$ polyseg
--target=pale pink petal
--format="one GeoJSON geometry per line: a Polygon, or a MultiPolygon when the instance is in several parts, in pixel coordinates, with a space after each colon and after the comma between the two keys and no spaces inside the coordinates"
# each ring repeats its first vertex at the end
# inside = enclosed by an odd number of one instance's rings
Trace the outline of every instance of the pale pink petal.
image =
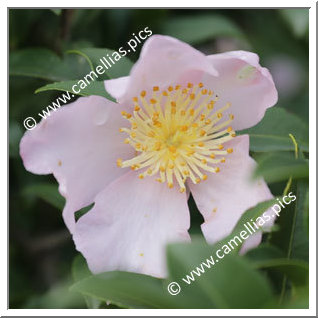
{"type": "Polygon", "coordinates": [[[218,75],[214,67],[205,55],[187,44],[169,36],[152,35],[145,43],[142,49],[139,60],[135,64],[131,71],[128,84],[126,80],[105,80],[105,89],[121,103],[129,103],[134,96],[138,96],[142,90],[151,91],[153,86],[166,87],[175,83],[182,85],[188,82],[198,82],[202,77],[204,73],[214,75],[218,75]]]}
{"type": "Polygon", "coordinates": [[[205,86],[212,90],[218,95],[219,99],[217,103],[218,108],[222,107],[225,103],[229,102],[233,105],[223,114],[227,115],[231,113],[234,114],[235,118],[232,125],[235,130],[245,129],[255,125],[262,119],[267,108],[272,107],[277,101],[277,91],[271,75],[267,69],[260,66],[258,56],[253,53],[242,51],[235,51],[207,56],[213,66],[217,69],[220,76],[216,77],[205,75],[203,82],[205,86]]]}
{"type": "Polygon", "coordinates": [[[124,76],[126,77],[115,78],[117,79],[112,79],[105,81],[105,88],[107,92],[117,100],[120,100],[123,96],[128,88],[129,82],[129,76],[124,76]]]}
{"type": "MultiPolygon", "coordinates": [[[[269,189],[263,179],[259,179],[255,181],[251,181],[252,173],[256,164],[254,160],[249,155],[249,138],[247,134],[236,138],[224,144],[225,147],[233,148],[233,153],[226,156],[226,162],[219,165],[220,172],[209,176],[208,180],[195,185],[189,181],[189,187],[199,210],[204,217],[204,222],[201,227],[205,237],[209,243],[214,243],[222,239],[231,233],[237,222],[245,211],[250,208],[263,201],[269,200],[273,197],[269,189]]],[[[258,245],[260,241],[260,233],[245,241],[249,248],[258,245]]]]}
{"type": "Polygon", "coordinates": [[[74,226],[74,212],[92,203],[97,193],[101,191],[110,182],[124,173],[123,169],[116,168],[116,158],[128,158],[132,156],[134,150],[123,143],[123,136],[119,133],[119,128],[127,125],[120,115],[117,105],[104,98],[96,96],[82,98],[51,113],[50,117],[44,119],[34,130],[26,132],[20,143],[20,153],[26,169],[32,173],[41,174],[48,174],[53,173],[59,184],[60,193],[66,198],[66,205],[63,212],[64,219],[71,232],[74,226]]]}
{"type": "Polygon", "coordinates": [[[188,210],[186,194],[179,193],[177,189],[169,189],[165,184],[161,184],[150,178],[140,180],[135,172],[129,172],[111,184],[96,197],[94,208],[78,220],[73,237],[77,249],[86,257],[90,270],[94,273],[117,270],[136,272],[161,277],[165,276],[165,245],[169,242],[190,241],[188,231],[190,219],[188,210]]]}

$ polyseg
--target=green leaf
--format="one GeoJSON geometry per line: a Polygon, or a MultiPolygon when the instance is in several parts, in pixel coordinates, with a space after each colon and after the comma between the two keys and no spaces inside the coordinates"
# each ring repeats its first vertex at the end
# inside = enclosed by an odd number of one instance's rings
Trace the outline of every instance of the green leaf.
{"type": "MultiPolygon", "coordinates": [[[[76,283],[77,282],[86,278],[92,276],[92,274],[89,270],[86,262],[82,255],[78,254],[74,259],[72,266],[72,273],[73,279],[76,283]]],[[[88,308],[94,309],[98,309],[100,306],[100,301],[94,298],[87,296],[83,296],[87,305],[88,308]]]]}
{"type": "Polygon", "coordinates": [[[80,55],[85,58],[88,62],[92,71],[94,71],[98,76],[99,81],[107,79],[111,79],[120,77],[128,75],[133,64],[128,58],[113,50],[108,49],[104,48],[82,48],[84,49],[72,50],[68,51],[68,53],[72,53],[80,55]],[[96,68],[98,65],[102,66],[103,70],[105,70],[105,73],[100,75],[96,72],[96,68]],[[119,56],[118,61],[115,60],[115,56],[119,56]],[[115,64],[111,63],[111,59],[113,60],[115,64]],[[104,64],[105,64],[108,68],[107,70],[104,64]]]}
{"type": "Polygon", "coordinates": [[[250,150],[256,152],[281,151],[294,151],[294,146],[289,136],[291,133],[295,138],[299,146],[300,150],[308,152],[309,146],[309,136],[308,138],[309,130],[308,125],[301,119],[294,115],[289,113],[282,108],[275,106],[275,107],[268,109],[262,121],[256,126],[239,132],[239,134],[249,134],[250,138],[250,150]]]}
{"type": "Polygon", "coordinates": [[[89,71],[87,64],[83,58],[77,58],[66,56],[62,59],[52,51],[41,48],[34,48],[30,49],[26,49],[10,53],[9,68],[9,75],[17,75],[34,77],[52,81],[61,81],[79,78],[89,71]]]}
{"type": "Polygon", "coordinates": [[[218,37],[236,37],[243,38],[243,35],[241,31],[238,26],[229,19],[224,16],[218,15],[197,15],[199,16],[183,17],[178,17],[173,19],[169,19],[163,23],[162,29],[162,33],[165,34],[170,35],[191,44],[195,44],[203,42],[210,39],[214,39],[218,37]]]}
{"type": "Polygon", "coordinates": [[[62,9],[50,9],[52,12],[59,16],[60,14],[61,16],[62,10],[62,9]]]}
{"type": "MultiPolygon", "coordinates": [[[[100,96],[105,97],[113,102],[114,100],[106,91],[104,87],[104,83],[101,81],[93,81],[85,88],[81,90],[78,94],[78,95],[83,96],[97,95],[100,96]]],[[[43,92],[51,90],[65,91],[73,94],[77,94],[77,93],[72,90],[73,85],[77,85],[76,90],[78,91],[79,89],[78,81],[67,81],[63,82],[57,82],[50,84],[44,86],[39,88],[34,92],[36,93],[43,92]]]]}
{"type": "Polygon", "coordinates": [[[37,183],[39,184],[35,184],[27,186],[23,191],[23,195],[28,196],[34,196],[40,198],[58,209],[61,210],[63,209],[65,203],[65,199],[61,196],[56,185],[52,185],[47,183],[37,183]]]}
{"type": "Polygon", "coordinates": [[[163,280],[150,276],[133,273],[116,271],[114,272],[108,272],[88,277],[75,284],[71,288],[71,290],[79,292],[87,296],[90,296],[106,302],[110,302],[125,308],[173,308],[172,301],[167,292],[163,287],[163,280]]]}
{"type": "Polygon", "coordinates": [[[308,264],[306,262],[299,260],[295,260],[289,259],[283,258],[285,259],[274,259],[260,260],[252,263],[255,269],[265,269],[267,268],[277,270],[287,275],[287,276],[296,287],[300,287],[307,286],[308,282],[309,274],[308,264]]]}
{"type": "Polygon", "coordinates": [[[211,268],[207,268],[203,267],[204,271],[200,276],[194,275],[195,280],[188,284],[183,278],[187,281],[187,276],[191,276],[190,272],[199,268],[201,263],[206,261],[212,254],[214,257],[215,248],[201,242],[196,242],[191,244],[175,244],[168,247],[167,253],[170,276],[170,280],[179,283],[182,291],[173,299],[186,299],[188,303],[188,307],[195,308],[200,308],[200,302],[204,301],[205,307],[226,309],[227,308],[262,308],[264,304],[270,301],[272,297],[272,293],[269,283],[262,275],[252,268],[248,261],[237,255],[233,254],[228,254],[211,268]]]}
{"type": "Polygon", "coordinates": [[[305,178],[309,177],[309,168],[308,161],[304,159],[295,159],[294,154],[290,153],[273,153],[264,156],[258,161],[258,165],[254,173],[255,177],[263,176],[265,180],[269,183],[287,180],[291,177],[294,179],[305,178]]]}
{"type": "Polygon", "coordinates": [[[302,37],[308,32],[309,28],[309,9],[293,8],[291,9],[283,9],[279,10],[279,12],[293,32],[296,37],[302,37]]]}
{"type": "Polygon", "coordinates": [[[30,309],[77,309],[85,308],[85,304],[83,298],[75,292],[70,292],[69,287],[71,283],[69,279],[54,285],[46,292],[41,294],[37,296],[30,297],[25,305],[25,308],[30,309]]]}

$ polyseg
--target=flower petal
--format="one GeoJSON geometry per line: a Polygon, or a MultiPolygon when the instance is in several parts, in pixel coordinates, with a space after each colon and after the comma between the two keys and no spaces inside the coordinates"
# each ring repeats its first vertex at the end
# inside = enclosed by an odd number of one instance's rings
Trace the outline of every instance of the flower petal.
{"type": "Polygon", "coordinates": [[[47,119],[43,119],[34,130],[26,132],[20,143],[20,153],[27,171],[38,174],[48,174],[53,173],[59,184],[59,191],[66,199],[63,215],[65,221],[71,232],[75,226],[74,212],[92,203],[97,193],[104,189],[106,185],[124,173],[122,169],[116,168],[116,161],[117,157],[128,158],[133,154],[133,149],[123,143],[123,136],[120,135],[119,128],[125,126],[127,122],[122,119],[116,104],[98,96],[91,96],[82,98],[52,113],[47,119]]]}
{"type": "Polygon", "coordinates": [[[267,69],[260,66],[258,56],[254,53],[242,51],[234,51],[226,53],[211,55],[208,58],[219,73],[219,77],[205,76],[203,82],[220,97],[217,103],[220,107],[229,102],[233,105],[224,114],[234,114],[235,118],[232,125],[235,130],[245,129],[255,125],[262,119],[267,108],[272,107],[277,101],[277,91],[271,75],[267,69]]]}
{"type": "Polygon", "coordinates": [[[140,180],[135,172],[128,172],[110,185],[96,197],[95,207],[77,221],[73,238],[77,248],[85,257],[92,272],[97,273],[106,271],[119,270],[142,273],[160,277],[165,276],[165,246],[168,242],[183,241],[189,241],[188,229],[190,220],[187,202],[186,193],[180,194],[177,189],[169,189],[166,185],[158,183],[151,178],[140,180]]]}
{"type": "Polygon", "coordinates": [[[152,35],[145,43],[142,49],[139,59],[132,69],[129,78],[129,83],[126,82],[126,79],[106,80],[105,87],[108,92],[117,99],[118,103],[123,103],[130,102],[132,97],[139,95],[142,90],[151,91],[153,86],[165,87],[174,83],[183,84],[182,82],[192,81],[194,77],[201,78],[204,72],[213,75],[217,75],[215,69],[204,54],[193,48],[189,45],[174,38],[168,36],[156,35],[152,35]]]}
{"type": "MultiPolygon", "coordinates": [[[[255,161],[249,155],[249,139],[248,135],[244,135],[235,138],[224,145],[227,147],[233,147],[234,153],[227,156],[226,161],[220,168],[220,172],[209,176],[209,179],[199,184],[189,183],[190,189],[198,208],[203,215],[205,221],[201,226],[203,232],[205,237],[209,243],[215,243],[230,234],[242,214],[248,209],[254,206],[260,202],[265,201],[273,197],[269,189],[263,179],[259,179],[255,181],[251,181],[251,174],[255,166],[255,161]]],[[[250,248],[259,244],[261,236],[262,235],[258,234],[251,237],[245,242],[250,248]]],[[[269,211],[270,215],[274,214],[269,211]]]]}

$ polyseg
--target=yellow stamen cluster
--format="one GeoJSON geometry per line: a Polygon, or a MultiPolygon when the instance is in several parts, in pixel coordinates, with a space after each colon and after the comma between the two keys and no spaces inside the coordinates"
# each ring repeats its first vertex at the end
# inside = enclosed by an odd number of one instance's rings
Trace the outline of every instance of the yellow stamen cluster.
{"type": "Polygon", "coordinates": [[[213,97],[213,92],[204,88],[202,83],[195,85],[189,83],[185,88],[178,85],[174,87],[170,86],[161,92],[158,86],[153,87],[153,91],[148,98],[146,91],[142,91],[139,97],[133,97],[134,106],[132,114],[123,111],[121,115],[131,123],[131,129],[121,127],[120,131],[129,134],[124,142],[130,144],[136,151],[136,156],[129,160],[117,159],[117,165],[124,168],[129,167],[133,170],[140,170],[139,178],[142,179],[146,176],[158,175],[157,182],[167,182],[169,188],[173,187],[175,181],[180,185],[180,192],[185,192],[185,183],[188,177],[196,184],[209,177],[203,171],[214,173],[220,172],[220,168],[215,165],[226,161],[224,156],[233,152],[232,148],[224,149],[223,144],[235,137],[235,133],[229,125],[235,116],[230,115],[228,119],[223,119],[223,112],[230,107],[230,102],[220,108],[215,113],[214,106],[217,101],[217,96],[213,97]]]}

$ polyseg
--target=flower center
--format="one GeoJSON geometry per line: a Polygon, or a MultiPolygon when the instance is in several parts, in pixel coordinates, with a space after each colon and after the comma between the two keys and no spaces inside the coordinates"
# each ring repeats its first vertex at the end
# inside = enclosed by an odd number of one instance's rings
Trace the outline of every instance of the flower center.
{"type": "Polygon", "coordinates": [[[235,137],[235,133],[229,125],[235,116],[229,115],[229,119],[223,119],[223,112],[231,106],[229,102],[217,111],[213,110],[218,98],[213,96],[213,92],[204,88],[202,83],[195,85],[188,83],[187,87],[182,87],[178,84],[174,89],[171,85],[167,90],[160,91],[158,86],[153,87],[152,97],[146,98],[146,91],[142,91],[139,97],[133,97],[134,107],[133,115],[123,111],[122,115],[131,123],[131,129],[121,127],[120,131],[129,134],[124,142],[131,145],[136,151],[135,157],[125,161],[118,159],[117,165],[124,168],[129,166],[133,170],[140,170],[139,178],[142,179],[146,176],[158,175],[157,182],[167,182],[169,188],[173,188],[175,181],[180,185],[180,192],[185,192],[185,183],[188,178],[195,184],[209,177],[204,172],[215,173],[221,171],[217,165],[225,161],[225,155],[233,152],[233,148],[224,149],[223,143],[235,137]]]}

